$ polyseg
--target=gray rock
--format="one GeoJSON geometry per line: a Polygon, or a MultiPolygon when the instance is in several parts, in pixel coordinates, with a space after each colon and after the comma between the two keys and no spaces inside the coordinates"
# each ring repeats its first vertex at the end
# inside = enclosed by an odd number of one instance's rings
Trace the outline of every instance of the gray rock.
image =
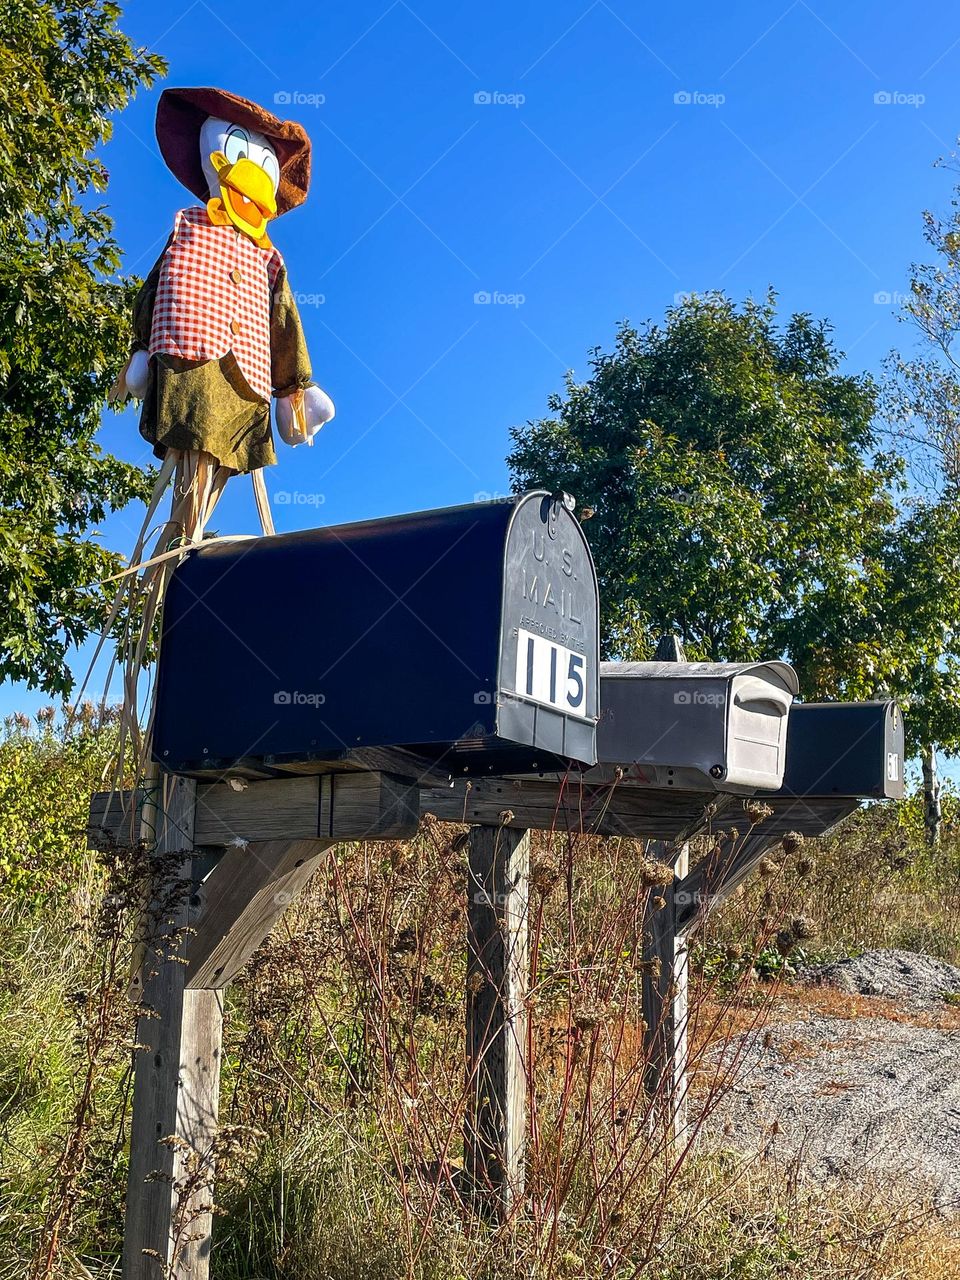
{"type": "Polygon", "coordinates": [[[876,949],[863,952],[860,956],[805,970],[799,976],[804,980],[834,987],[855,994],[884,997],[914,1007],[928,1007],[940,1005],[947,996],[960,993],[960,968],[935,957],[918,953],[888,949],[876,949]]]}

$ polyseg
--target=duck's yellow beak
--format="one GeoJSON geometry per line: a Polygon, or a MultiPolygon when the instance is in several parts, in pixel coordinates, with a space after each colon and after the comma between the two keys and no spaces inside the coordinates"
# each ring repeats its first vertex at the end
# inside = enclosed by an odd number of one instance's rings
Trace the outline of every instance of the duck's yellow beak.
{"type": "Polygon", "coordinates": [[[268,220],[276,216],[277,206],[272,182],[266,171],[245,156],[231,165],[222,151],[214,151],[209,158],[217,174],[220,185],[221,199],[208,201],[208,209],[215,221],[222,221],[223,212],[235,227],[258,243],[266,239],[266,225],[268,220]]]}

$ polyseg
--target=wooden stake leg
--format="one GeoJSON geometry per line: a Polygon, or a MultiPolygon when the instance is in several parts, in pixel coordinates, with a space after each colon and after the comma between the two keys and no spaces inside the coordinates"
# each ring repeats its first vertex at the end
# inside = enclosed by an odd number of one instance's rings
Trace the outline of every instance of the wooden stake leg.
{"type": "MultiPolygon", "coordinates": [[[[198,808],[197,783],[183,778],[169,779],[156,852],[157,865],[148,918],[153,925],[134,989],[145,1010],[138,1024],[122,1280],[208,1280],[222,1043],[222,988],[241,970],[288,904],[296,897],[342,832],[394,836],[415,827],[419,808],[415,792],[382,774],[321,786],[319,779],[302,779],[313,791],[305,796],[309,814],[306,838],[258,840],[233,837],[211,871],[195,852],[195,842],[210,833],[225,840],[224,815],[245,823],[252,815],[236,802],[217,811],[202,792],[198,808]],[[182,855],[174,869],[162,865],[171,855],[182,855]],[[325,838],[316,835],[321,820],[327,829],[325,838]]],[[[282,830],[290,816],[266,815],[282,830]]]]}
{"type": "Polygon", "coordinates": [[[664,841],[653,841],[650,846],[650,856],[674,865],[676,880],[673,884],[651,890],[651,898],[662,895],[666,904],[658,909],[650,905],[644,935],[644,961],[650,963],[643,976],[647,1092],[656,1101],[652,1119],[665,1127],[675,1143],[682,1143],[686,1129],[688,985],[687,945],[685,939],[678,935],[677,922],[676,882],[688,873],[688,847],[684,844],[676,855],[664,841]]]}
{"type": "Polygon", "coordinates": [[[473,828],[470,836],[468,886],[466,1037],[468,1104],[465,1133],[465,1169],[469,1191],[487,1212],[505,1218],[523,1194],[526,1135],[527,1077],[524,1060],[527,1026],[529,833],[503,827],[481,826],[473,828]]]}
{"type": "Polygon", "coordinates": [[[138,1023],[133,1104],[122,1280],[207,1280],[212,1219],[210,1213],[213,1151],[217,1124],[222,1025],[221,993],[185,990],[186,967],[169,950],[190,919],[195,782],[180,778],[171,782],[157,854],[189,851],[177,873],[181,889],[172,906],[169,900],[170,884],[158,885],[154,909],[160,921],[146,949],[142,1002],[154,1016],[142,1015],[138,1023]]]}

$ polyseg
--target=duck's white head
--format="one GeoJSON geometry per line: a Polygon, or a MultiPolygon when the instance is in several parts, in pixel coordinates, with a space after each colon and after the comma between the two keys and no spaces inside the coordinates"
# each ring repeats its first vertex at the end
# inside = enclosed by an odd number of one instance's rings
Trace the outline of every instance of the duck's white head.
{"type": "Polygon", "coordinates": [[[267,246],[266,225],[277,213],[276,195],[280,177],[280,166],[276,150],[264,134],[219,118],[207,117],[200,129],[200,159],[209,188],[208,210],[215,222],[227,221],[259,244],[267,246]]]}

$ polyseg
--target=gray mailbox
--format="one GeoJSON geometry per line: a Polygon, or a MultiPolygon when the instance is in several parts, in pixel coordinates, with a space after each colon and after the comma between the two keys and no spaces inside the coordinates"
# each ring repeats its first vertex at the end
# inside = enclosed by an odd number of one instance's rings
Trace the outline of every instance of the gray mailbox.
{"type": "Polygon", "coordinates": [[[601,718],[598,730],[598,753],[602,769],[608,772],[616,765],[626,769],[625,781],[681,790],[709,790],[742,793],[780,788],[784,776],[788,718],[799,685],[793,669],[786,663],[777,661],[758,663],[605,662],[601,666],[601,718]]]}
{"type": "Polygon", "coordinates": [[[505,502],[479,504],[248,540],[210,540],[188,554],[177,568],[167,590],[157,681],[153,755],[167,770],[203,777],[241,769],[254,774],[324,772],[339,762],[418,775],[420,768],[460,775],[520,772],[595,763],[598,707],[598,597],[594,564],[569,498],[533,492],[505,502]]]}

